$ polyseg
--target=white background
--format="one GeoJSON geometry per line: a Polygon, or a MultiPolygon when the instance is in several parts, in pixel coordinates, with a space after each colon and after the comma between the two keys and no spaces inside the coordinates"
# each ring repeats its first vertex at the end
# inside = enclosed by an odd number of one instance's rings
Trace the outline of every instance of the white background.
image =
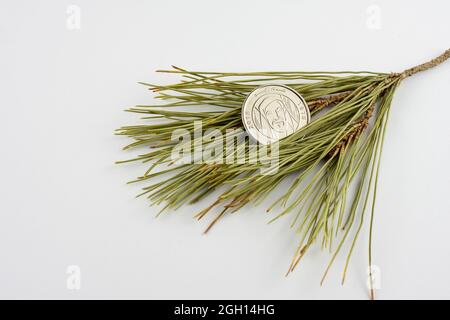
{"type": "MultiPolygon", "coordinates": [[[[201,233],[209,221],[195,222],[192,216],[210,202],[189,206],[154,219],[157,208],[149,207],[145,199],[134,199],[140,188],[124,184],[144,170],[140,165],[114,166],[114,161],[132,156],[120,149],[128,140],[113,135],[113,130],[122,125],[136,123],[137,116],[122,112],[126,107],[152,102],[152,94],[135,82],[144,81],[159,83],[178,80],[153,72],[173,64],[192,69],[228,71],[291,70],[348,70],[399,71],[432,58],[449,47],[450,1],[222,1],[17,1],[0,0],[0,143],[0,298],[165,298],[348,299],[366,299],[367,231],[362,234],[352,259],[346,284],[342,287],[339,281],[346,255],[339,257],[324,286],[320,288],[319,281],[330,255],[313,249],[293,275],[284,277],[296,245],[297,237],[288,227],[288,219],[269,226],[265,207],[249,207],[234,215],[225,217],[206,237],[201,233]],[[70,290],[66,287],[67,269],[71,264],[81,268],[81,290],[70,290]],[[69,4],[80,8],[80,29],[67,28],[69,4]]],[[[449,105],[450,62],[404,81],[394,99],[383,155],[374,232],[374,262],[380,269],[381,287],[376,294],[379,299],[404,298],[450,298],[449,187],[450,180],[449,105]]]]}

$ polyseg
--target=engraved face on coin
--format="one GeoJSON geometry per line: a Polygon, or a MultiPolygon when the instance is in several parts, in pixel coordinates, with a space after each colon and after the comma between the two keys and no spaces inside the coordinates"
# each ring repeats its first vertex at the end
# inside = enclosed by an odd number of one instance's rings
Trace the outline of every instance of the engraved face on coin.
{"type": "Polygon", "coordinates": [[[242,120],[245,128],[249,135],[260,143],[266,145],[272,143],[290,135],[306,125],[310,122],[310,116],[309,109],[303,97],[294,90],[286,86],[280,85],[264,85],[255,89],[249,94],[244,102],[242,109],[242,120]]]}

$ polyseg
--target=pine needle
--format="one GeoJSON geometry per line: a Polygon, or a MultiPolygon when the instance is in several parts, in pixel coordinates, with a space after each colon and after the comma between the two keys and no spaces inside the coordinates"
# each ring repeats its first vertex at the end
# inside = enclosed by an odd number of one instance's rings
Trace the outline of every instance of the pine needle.
{"type": "Polygon", "coordinates": [[[221,187],[226,187],[215,201],[195,216],[199,221],[216,207],[223,207],[205,230],[206,234],[224,215],[228,210],[234,212],[251,203],[261,203],[278,186],[289,177],[295,177],[283,195],[268,207],[267,212],[278,211],[269,222],[289,216],[293,217],[291,226],[299,234],[299,242],[287,274],[293,271],[311,247],[317,242],[333,254],[322,278],[322,283],[352,230],[355,234],[347,256],[342,279],[344,283],[351,256],[365,222],[365,211],[371,200],[369,234],[370,296],[374,297],[372,273],[372,245],[375,204],[382,148],[393,95],[400,82],[407,77],[435,66],[450,58],[450,49],[443,54],[426,63],[399,73],[383,73],[362,71],[324,72],[281,71],[277,72],[214,72],[192,71],[173,66],[172,70],[157,71],[181,76],[182,80],[174,84],[162,85],[141,83],[155,93],[162,103],[153,105],[139,105],[126,110],[141,115],[149,123],[121,127],[115,133],[128,137],[133,141],[123,149],[146,148],[144,153],[134,158],[120,162],[140,161],[148,166],[145,173],[131,182],[147,183],[157,177],[169,175],[166,179],[145,186],[142,193],[154,204],[166,203],[161,212],[201,200],[221,187]],[[242,156],[252,160],[251,147],[247,139],[240,139],[244,130],[241,119],[241,107],[247,95],[261,84],[285,84],[300,93],[306,100],[312,116],[311,122],[300,130],[278,142],[278,171],[271,175],[261,174],[263,164],[253,161],[238,163],[224,161],[242,156]],[[225,138],[236,138],[236,148],[218,155],[212,163],[179,163],[170,157],[180,145],[171,138],[176,130],[186,130],[192,139],[182,144],[192,155],[191,160],[197,159],[196,146],[201,143],[213,151],[217,141],[211,138],[218,131],[225,138]],[[199,137],[195,135],[196,128],[195,121],[201,121],[203,132],[210,132],[199,137]],[[338,241],[336,248],[332,250],[334,240],[338,241]],[[355,190],[352,198],[349,194],[349,190],[355,190]],[[154,119],[165,119],[155,124],[154,119]],[[159,166],[159,171],[151,174],[159,166]]]}

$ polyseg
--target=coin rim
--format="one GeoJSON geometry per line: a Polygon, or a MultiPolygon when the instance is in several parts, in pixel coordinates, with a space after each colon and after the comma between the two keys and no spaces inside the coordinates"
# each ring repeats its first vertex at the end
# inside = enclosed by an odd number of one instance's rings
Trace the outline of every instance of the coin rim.
{"type": "MultiPolygon", "coordinates": [[[[268,141],[264,142],[259,140],[254,136],[253,135],[250,130],[247,126],[245,121],[244,120],[245,115],[245,111],[248,99],[253,93],[261,88],[266,87],[282,87],[290,91],[300,98],[300,99],[303,103],[306,109],[307,117],[307,123],[302,127],[299,130],[304,127],[310,123],[310,112],[309,107],[302,95],[300,94],[295,90],[286,85],[278,84],[264,84],[266,85],[261,85],[252,90],[246,97],[244,101],[243,102],[241,109],[241,120],[245,129],[249,136],[250,137],[254,140],[262,144],[266,145],[271,144],[287,137],[288,137],[293,134],[293,133],[282,138],[274,141],[268,141]]],[[[266,138],[267,140],[271,140],[270,138],[266,138]]]]}

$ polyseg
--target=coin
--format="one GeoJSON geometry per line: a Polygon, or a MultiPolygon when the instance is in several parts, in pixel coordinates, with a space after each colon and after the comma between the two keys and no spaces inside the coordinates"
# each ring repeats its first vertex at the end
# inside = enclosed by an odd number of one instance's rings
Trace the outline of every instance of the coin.
{"type": "Polygon", "coordinates": [[[264,85],[258,87],[249,94],[245,100],[242,107],[242,121],[247,132],[250,136],[260,143],[266,145],[275,142],[292,134],[306,125],[310,122],[310,116],[309,109],[303,97],[293,89],[283,85],[264,85]]]}

